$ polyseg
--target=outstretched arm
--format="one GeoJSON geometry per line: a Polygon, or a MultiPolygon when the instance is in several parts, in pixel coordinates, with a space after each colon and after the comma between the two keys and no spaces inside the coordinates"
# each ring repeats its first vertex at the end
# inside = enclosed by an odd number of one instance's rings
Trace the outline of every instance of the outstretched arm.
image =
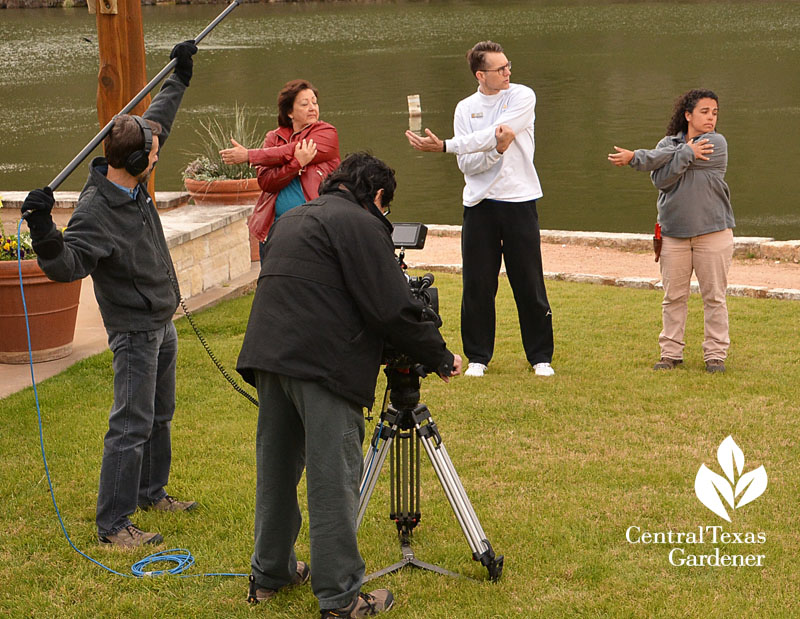
{"type": "Polygon", "coordinates": [[[667,191],[672,188],[686,171],[694,165],[709,161],[714,151],[714,145],[710,143],[708,138],[703,139],[679,145],[674,151],[673,155],[666,164],[651,170],[651,180],[656,188],[663,191],[667,191]]]}
{"type": "MultiPolygon", "coordinates": [[[[224,163],[231,164],[248,163],[254,166],[280,166],[289,163],[295,154],[296,141],[279,145],[274,137],[274,132],[270,132],[265,139],[263,146],[257,149],[249,149],[230,138],[234,147],[219,151],[224,163]]],[[[337,130],[332,126],[326,123],[320,123],[313,127],[306,137],[316,144],[317,150],[312,163],[322,163],[339,157],[339,146],[337,130]]]]}
{"type": "Polygon", "coordinates": [[[487,171],[495,165],[501,160],[503,154],[515,139],[515,135],[512,129],[507,125],[499,125],[495,130],[496,148],[489,151],[465,154],[461,154],[457,156],[458,167],[464,175],[474,175],[487,171]]]}
{"type": "MultiPolygon", "coordinates": [[[[607,159],[614,165],[620,167],[630,165],[639,171],[652,171],[662,167],[672,160],[674,156],[682,146],[677,148],[669,146],[659,147],[652,149],[638,149],[634,151],[614,146],[616,152],[608,154],[607,159]]],[[[692,150],[696,159],[708,161],[715,147],[706,138],[686,145],[692,150]]]]}
{"type": "Polygon", "coordinates": [[[507,125],[515,135],[520,135],[533,125],[535,117],[535,107],[536,97],[532,90],[525,87],[513,92],[508,99],[506,106],[492,125],[476,131],[470,131],[467,121],[466,110],[457,108],[454,123],[455,136],[446,141],[446,151],[460,155],[482,152],[492,151],[497,145],[496,129],[501,125],[507,125]]]}

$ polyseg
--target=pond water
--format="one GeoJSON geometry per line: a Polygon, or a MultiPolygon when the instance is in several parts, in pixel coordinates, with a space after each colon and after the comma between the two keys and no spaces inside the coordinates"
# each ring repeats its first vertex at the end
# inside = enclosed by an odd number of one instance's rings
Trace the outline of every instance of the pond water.
{"type": "MultiPolygon", "coordinates": [[[[780,239],[800,238],[800,175],[795,171],[800,161],[800,2],[610,2],[585,0],[536,2],[438,1],[439,2],[250,4],[238,7],[202,44],[195,61],[195,76],[157,170],[158,190],[180,190],[181,173],[198,138],[195,131],[202,119],[230,117],[235,103],[247,105],[264,132],[275,127],[276,93],[287,80],[304,76],[320,89],[321,117],[338,127],[343,154],[366,148],[396,168],[399,184],[392,219],[460,224],[463,179],[452,156],[416,153],[402,136],[409,123],[406,95],[420,94],[424,124],[442,137],[451,137],[453,108],[476,87],[463,55],[476,41],[489,38],[501,42],[513,64],[512,80],[531,86],[537,92],[536,162],[545,195],[539,203],[542,228],[649,233],[655,218],[655,191],[646,174],[613,168],[605,159],[612,146],[652,147],[663,135],[675,96],[693,87],[712,88],[720,97],[719,130],[728,138],[730,154],[728,174],[739,235],[773,236],[780,239]]],[[[0,190],[24,190],[46,185],[98,130],[95,108],[97,61],[95,21],[84,8],[0,11],[0,190]]],[[[166,64],[172,44],[197,35],[222,9],[223,5],[163,5],[142,8],[149,77],[166,64]]],[[[79,190],[86,178],[83,165],[60,188],[79,190]]]]}

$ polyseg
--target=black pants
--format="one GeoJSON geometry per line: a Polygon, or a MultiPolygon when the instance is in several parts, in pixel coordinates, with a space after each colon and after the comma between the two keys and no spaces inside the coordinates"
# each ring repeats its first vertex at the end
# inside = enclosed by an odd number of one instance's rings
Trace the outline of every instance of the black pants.
{"type": "Polygon", "coordinates": [[[540,242],[540,231],[535,201],[514,203],[486,199],[472,207],[465,207],[462,234],[463,287],[461,322],[463,350],[469,361],[487,365],[492,358],[495,335],[495,303],[501,259],[505,260],[506,270],[516,303],[523,343],[527,359],[532,365],[552,361],[553,345],[552,315],[548,301],[544,282],[540,242]]]}

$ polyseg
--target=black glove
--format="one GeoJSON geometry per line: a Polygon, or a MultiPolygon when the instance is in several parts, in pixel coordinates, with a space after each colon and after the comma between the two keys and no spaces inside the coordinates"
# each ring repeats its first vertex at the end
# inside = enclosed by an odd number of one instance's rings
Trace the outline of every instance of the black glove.
{"type": "Polygon", "coordinates": [[[26,221],[30,230],[32,239],[37,240],[43,239],[54,227],[51,211],[55,202],[52,189],[48,186],[41,189],[36,189],[30,192],[24,201],[21,210],[22,216],[26,221]]]}
{"type": "Polygon", "coordinates": [[[170,54],[170,59],[177,59],[177,63],[173,74],[177,77],[188,87],[192,76],[193,68],[193,61],[192,56],[199,50],[193,40],[187,40],[174,46],[170,54]]]}

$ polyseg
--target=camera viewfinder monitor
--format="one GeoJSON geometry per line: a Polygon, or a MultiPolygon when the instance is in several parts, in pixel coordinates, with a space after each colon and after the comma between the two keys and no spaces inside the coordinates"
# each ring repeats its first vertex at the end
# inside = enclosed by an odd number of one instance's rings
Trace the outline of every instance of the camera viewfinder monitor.
{"type": "Polygon", "coordinates": [[[394,223],[393,226],[392,240],[395,248],[414,249],[424,249],[427,232],[427,226],[421,223],[394,223]]]}

